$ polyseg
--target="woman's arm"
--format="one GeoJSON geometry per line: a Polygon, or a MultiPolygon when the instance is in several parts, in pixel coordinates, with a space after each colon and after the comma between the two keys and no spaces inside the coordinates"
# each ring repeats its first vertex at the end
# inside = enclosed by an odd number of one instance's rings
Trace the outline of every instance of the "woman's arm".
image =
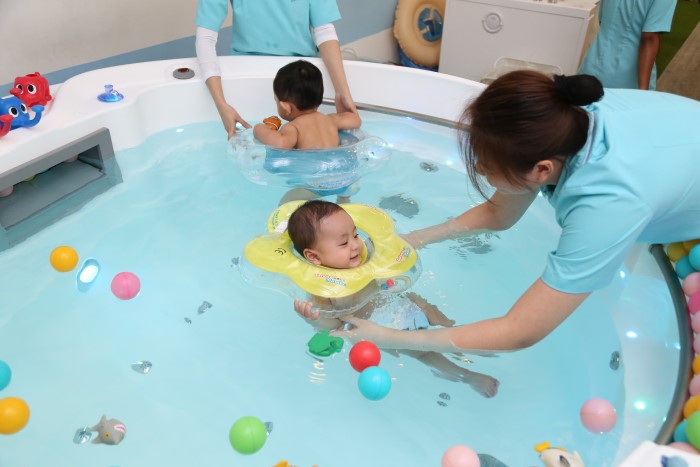
{"type": "Polygon", "coordinates": [[[410,331],[403,331],[387,328],[353,317],[341,318],[357,327],[348,331],[337,331],[333,334],[355,340],[370,340],[381,348],[444,352],[459,352],[480,353],[480,351],[511,351],[528,347],[538,342],[549,334],[560,324],[588,297],[589,293],[579,294],[569,294],[552,289],[539,278],[520,298],[506,315],[469,324],[450,328],[410,331]]]}
{"type": "Polygon", "coordinates": [[[536,197],[537,193],[531,193],[512,195],[506,194],[496,191],[488,202],[483,203],[444,223],[408,233],[402,236],[406,241],[416,248],[420,248],[429,244],[438,242],[448,239],[457,238],[469,234],[477,234],[486,230],[506,230],[518,221],[536,197]]]}
{"type": "Polygon", "coordinates": [[[216,52],[216,45],[218,38],[218,33],[209,29],[198,27],[196,33],[195,47],[202,78],[205,82],[226,130],[229,138],[235,133],[235,126],[238,121],[246,128],[250,128],[250,125],[240,116],[235,108],[227,103],[224,94],[221,79],[221,73],[216,52]]]}
{"type": "Polygon", "coordinates": [[[638,54],[638,81],[639,89],[648,90],[649,88],[651,77],[651,73],[659,50],[660,40],[660,33],[656,32],[643,32],[640,42],[638,54]]]}
{"type": "Polygon", "coordinates": [[[349,112],[357,113],[355,104],[352,98],[343,66],[343,63],[338,40],[327,40],[318,45],[319,51],[333,84],[335,92],[335,99],[336,109],[338,113],[349,112]]]}

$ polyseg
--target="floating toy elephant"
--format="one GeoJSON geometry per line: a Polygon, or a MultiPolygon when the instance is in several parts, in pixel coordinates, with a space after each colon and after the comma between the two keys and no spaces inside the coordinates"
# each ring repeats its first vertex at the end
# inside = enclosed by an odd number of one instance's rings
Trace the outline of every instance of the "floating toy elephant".
{"type": "Polygon", "coordinates": [[[106,415],[103,415],[98,423],[89,430],[92,431],[97,431],[98,435],[92,442],[94,444],[98,444],[102,443],[110,445],[117,445],[125,438],[126,428],[124,424],[118,420],[114,419],[106,419],[106,415]]]}
{"type": "Polygon", "coordinates": [[[6,97],[0,98],[0,116],[9,115],[13,118],[10,127],[11,130],[22,127],[32,127],[39,123],[44,107],[41,105],[36,105],[32,106],[32,111],[36,113],[33,119],[30,116],[27,105],[18,98],[14,96],[8,96],[6,97]]]}
{"type": "Polygon", "coordinates": [[[9,115],[0,115],[0,137],[3,136],[9,132],[11,128],[11,123],[14,117],[13,116],[8,114],[9,115]]]}
{"type": "Polygon", "coordinates": [[[36,105],[40,105],[45,106],[52,98],[48,81],[37,72],[21,77],[15,78],[14,87],[10,90],[10,94],[18,98],[30,108],[36,105]]]}
{"type": "Polygon", "coordinates": [[[569,453],[564,448],[558,447],[552,448],[547,441],[536,446],[535,450],[540,453],[540,458],[546,467],[586,467],[578,452],[569,453]]]}

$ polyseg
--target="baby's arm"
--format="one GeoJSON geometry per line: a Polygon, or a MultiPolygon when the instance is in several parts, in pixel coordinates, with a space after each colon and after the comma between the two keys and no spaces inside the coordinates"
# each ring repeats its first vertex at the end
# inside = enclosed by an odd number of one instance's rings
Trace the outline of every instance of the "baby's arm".
{"type": "Polygon", "coordinates": [[[318,306],[322,305],[326,305],[326,309],[331,302],[330,299],[314,296],[313,295],[309,297],[309,301],[301,301],[298,299],[294,299],[294,309],[302,318],[317,329],[321,329],[336,330],[343,324],[338,318],[323,318],[319,316],[318,306]]]}
{"type": "Polygon", "coordinates": [[[359,115],[355,112],[343,112],[341,113],[329,114],[328,116],[333,120],[339,130],[346,130],[359,128],[361,124],[361,119],[359,115]]]}
{"type": "Polygon", "coordinates": [[[455,321],[448,318],[434,305],[428,302],[426,299],[419,295],[412,292],[407,292],[406,297],[416,304],[424,313],[426,316],[430,325],[438,325],[446,327],[450,327],[454,325],[455,321]]]}
{"type": "Polygon", "coordinates": [[[294,125],[287,124],[283,125],[279,131],[271,125],[267,123],[262,123],[260,124],[256,124],[253,129],[254,135],[262,144],[276,148],[283,149],[291,149],[296,146],[298,139],[298,132],[294,125]]]}

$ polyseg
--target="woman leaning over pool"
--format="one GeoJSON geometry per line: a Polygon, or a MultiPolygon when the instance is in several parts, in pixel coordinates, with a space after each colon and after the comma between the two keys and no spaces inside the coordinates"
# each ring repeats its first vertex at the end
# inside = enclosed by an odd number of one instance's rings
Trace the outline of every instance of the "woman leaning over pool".
{"type": "MultiPolygon", "coordinates": [[[[383,348],[444,351],[515,350],[533,346],[560,325],[594,291],[608,286],[634,242],[667,243],[700,238],[700,133],[695,129],[700,121],[700,102],[669,94],[635,90],[605,89],[597,79],[587,75],[550,77],[533,71],[514,71],[495,80],[464,110],[460,141],[470,179],[482,194],[480,175],[496,190],[489,200],[444,223],[406,234],[405,238],[416,247],[468,235],[508,229],[517,222],[540,192],[549,199],[562,230],[556,250],[549,254],[544,272],[503,316],[449,328],[405,332],[386,328],[354,317],[345,318],[353,327],[335,334],[355,340],[370,340],[383,348]]],[[[294,310],[308,318],[316,315],[309,303],[297,303],[294,310]]]]}

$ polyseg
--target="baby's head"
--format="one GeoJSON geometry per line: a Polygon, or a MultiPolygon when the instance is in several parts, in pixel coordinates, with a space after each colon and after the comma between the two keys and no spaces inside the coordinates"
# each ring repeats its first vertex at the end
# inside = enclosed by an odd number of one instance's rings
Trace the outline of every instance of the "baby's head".
{"type": "Polygon", "coordinates": [[[276,99],[280,116],[288,120],[285,116],[290,114],[290,104],[300,111],[314,110],[322,104],[324,89],[322,75],[320,70],[316,66],[305,60],[299,60],[290,63],[279,69],[273,81],[273,89],[276,99]]]}
{"type": "Polygon", "coordinates": [[[364,246],[363,242],[358,236],[356,227],[352,218],[342,207],[335,203],[319,200],[312,200],[301,205],[290,217],[288,221],[287,230],[295,249],[310,262],[317,265],[338,269],[348,269],[358,267],[361,263],[361,256],[364,246]]]}

